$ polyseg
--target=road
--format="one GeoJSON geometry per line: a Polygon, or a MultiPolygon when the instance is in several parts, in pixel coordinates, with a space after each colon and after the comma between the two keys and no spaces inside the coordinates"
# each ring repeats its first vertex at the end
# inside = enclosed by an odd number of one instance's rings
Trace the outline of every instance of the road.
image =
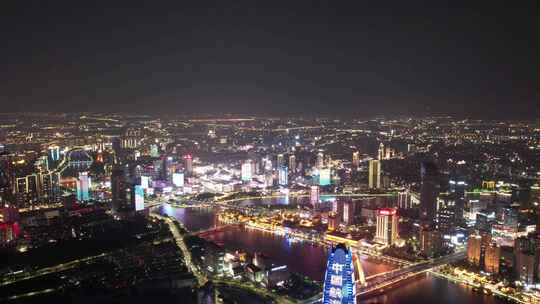
{"type": "Polygon", "coordinates": [[[182,235],[178,229],[175,223],[182,226],[183,225],[175,220],[173,220],[169,217],[165,217],[154,213],[150,213],[150,216],[163,221],[168,224],[170,230],[177,245],[181,250],[183,254],[186,265],[196,278],[200,286],[202,286],[209,280],[198,268],[193,262],[191,254],[185,243],[182,235]]]}

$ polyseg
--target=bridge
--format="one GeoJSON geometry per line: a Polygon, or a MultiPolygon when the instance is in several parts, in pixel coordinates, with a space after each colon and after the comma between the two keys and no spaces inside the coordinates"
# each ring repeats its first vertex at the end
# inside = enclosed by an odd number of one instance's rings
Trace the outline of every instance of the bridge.
{"type": "Polygon", "coordinates": [[[232,228],[237,228],[242,226],[242,224],[226,224],[228,225],[223,225],[215,227],[208,228],[208,229],[192,232],[188,235],[195,235],[203,238],[215,233],[222,232],[228,230],[232,228]]]}
{"type": "MultiPolygon", "coordinates": [[[[422,262],[416,263],[412,263],[408,266],[401,268],[369,276],[362,279],[363,270],[359,268],[359,273],[361,274],[356,283],[356,290],[357,297],[361,300],[380,294],[397,284],[402,283],[409,279],[428,272],[437,267],[442,265],[461,260],[465,258],[465,252],[461,251],[456,253],[422,262]]],[[[322,300],[322,293],[300,302],[304,304],[319,304],[322,300]]]]}
{"type": "Polygon", "coordinates": [[[361,282],[357,282],[357,294],[360,298],[367,297],[383,292],[385,289],[403,281],[427,272],[436,267],[463,259],[465,258],[465,252],[458,252],[456,253],[422,262],[411,264],[409,266],[386,272],[377,274],[366,278],[366,281],[363,285],[361,282]]]}

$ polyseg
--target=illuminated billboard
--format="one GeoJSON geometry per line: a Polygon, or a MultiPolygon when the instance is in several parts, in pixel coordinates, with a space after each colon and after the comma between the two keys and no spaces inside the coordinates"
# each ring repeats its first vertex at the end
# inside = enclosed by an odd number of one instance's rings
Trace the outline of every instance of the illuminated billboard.
{"type": "Polygon", "coordinates": [[[143,210],[144,208],[144,190],[141,185],[136,185],[135,188],[134,193],[135,191],[135,210],[138,211],[143,210]]]}
{"type": "Polygon", "coordinates": [[[328,258],[327,267],[324,280],[323,297],[322,304],[332,304],[336,303],[345,304],[356,304],[356,293],[354,273],[353,256],[352,252],[346,248],[345,244],[340,244],[333,248],[328,258]]]}
{"type": "Polygon", "coordinates": [[[177,187],[183,187],[184,185],[184,174],[182,173],[173,173],[173,177],[172,178],[173,184],[177,187]]]}

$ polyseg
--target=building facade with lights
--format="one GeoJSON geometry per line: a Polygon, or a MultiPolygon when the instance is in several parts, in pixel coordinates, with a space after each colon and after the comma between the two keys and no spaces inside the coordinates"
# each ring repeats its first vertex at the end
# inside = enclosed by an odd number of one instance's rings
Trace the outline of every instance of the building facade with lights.
{"type": "Polygon", "coordinates": [[[339,244],[331,250],[328,260],[327,265],[324,282],[323,295],[323,304],[356,304],[355,272],[352,253],[344,244],[339,244]]]}

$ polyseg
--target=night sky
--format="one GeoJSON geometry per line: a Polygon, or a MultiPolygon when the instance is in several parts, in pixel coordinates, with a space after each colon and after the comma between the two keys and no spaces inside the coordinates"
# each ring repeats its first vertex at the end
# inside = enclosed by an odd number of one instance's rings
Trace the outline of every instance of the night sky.
{"type": "Polygon", "coordinates": [[[425,6],[439,1],[396,1],[397,5],[382,1],[319,1],[61,1],[4,1],[0,5],[0,111],[98,112],[171,113],[219,114],[224,113],[284,115],[289,114],[406,115],[451,114],[476,117],[538,118],[540,101],[539,16],[534,1],[506,1],[506,6],[480,0],[478,7],[425,6]]]}

